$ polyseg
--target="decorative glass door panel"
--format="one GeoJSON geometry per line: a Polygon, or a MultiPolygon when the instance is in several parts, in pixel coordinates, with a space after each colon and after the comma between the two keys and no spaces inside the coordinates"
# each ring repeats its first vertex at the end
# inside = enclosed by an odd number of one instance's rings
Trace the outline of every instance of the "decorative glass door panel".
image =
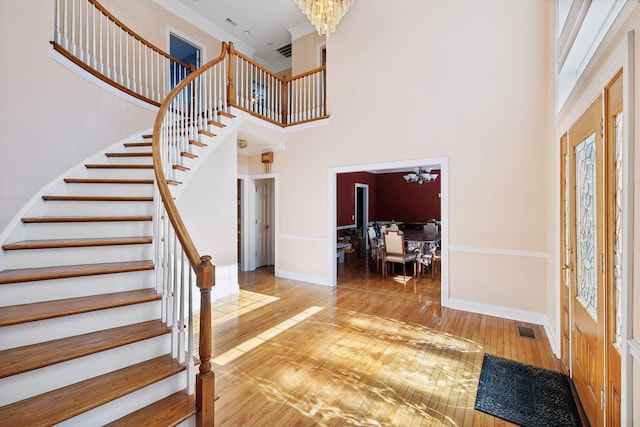
{"type": "Polygon", "coordinates": [[[575,147],[576,217],[576,229],[577,245],[576,249],[577,285],[577,299],[592,317],[597,318],[598,299],[597,290],[597,262],[596,203],[596,173],[595,169],[596,159],[595,133],[591,133],[585,140],[575,147]]]}

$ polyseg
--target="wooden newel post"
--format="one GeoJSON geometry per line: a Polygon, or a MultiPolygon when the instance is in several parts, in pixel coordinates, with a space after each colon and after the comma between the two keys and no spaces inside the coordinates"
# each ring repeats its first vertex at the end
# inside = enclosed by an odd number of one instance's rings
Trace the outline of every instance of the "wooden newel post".
{"type": "Polygon", "coordinates": [[[196,378],[196,404],[199,410],[196,417],[196,425],[199,427],[214,427],[214,419],[215,383],[215,375],[211,368],[212,340],[211,301],[211,290],[215,283],[215,267],[212,265],[210,256],[206,255],[201,257],[201,262],[198,268],[197,277],[197,285],[200,289],[201,300],[200,311],[199,352],[200,361],[199,372],[196,378]]]}
{"type": "Polygon", "coordinates": [[[233,53],[234,53],[233,43],[229,43],[229,47],[228,50],[229,54],[228,69],[227,96],[227,103],[230,105],[235,105],[235,94],[234,79],[235,81],[233,62],[234,57],[233,53]]]}

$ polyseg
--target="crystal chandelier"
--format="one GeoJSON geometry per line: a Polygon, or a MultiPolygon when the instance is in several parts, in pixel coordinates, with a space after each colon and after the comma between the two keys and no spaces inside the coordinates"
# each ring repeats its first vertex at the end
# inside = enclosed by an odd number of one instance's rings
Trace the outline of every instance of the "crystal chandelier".
{"type": "Polygon", "coordinates": [[[419,167],[414,170],[414,172],[403,176],[405,182],[410,183],[416,183],[421,186],[423,183],[427,183],[432,182],[436,180],[438,176],[437,174],[432,174],[430,169],[426,169],[419,167]]]}
{"type": "Polygon", "coordinates": [[[307,17],[317,30],[319,35],[328,35],[334,32],[337,25],[352,5],[354,0],[295,0],[298,6],[307,17]]]}

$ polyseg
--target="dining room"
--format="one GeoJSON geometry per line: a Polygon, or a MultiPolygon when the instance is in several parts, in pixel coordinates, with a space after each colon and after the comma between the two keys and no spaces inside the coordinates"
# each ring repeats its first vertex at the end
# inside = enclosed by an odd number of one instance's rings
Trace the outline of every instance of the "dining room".
{"type": "Polygon", "coordinates": [[[428,164],[419,166],[370,169],[336,174],[336,261],[339,268],[341,263],[356,258],[369,257],[371,268],[383,276],[390,271],[401,272],[403,281],[422,278],[426,275],[431,278],[442,273],[441,253],[443,221],[442,208],[442,169],[440,164],[428,164]],[[401,238],[404,253],[394,259],[385,249],[385,237],[401,238]]]}

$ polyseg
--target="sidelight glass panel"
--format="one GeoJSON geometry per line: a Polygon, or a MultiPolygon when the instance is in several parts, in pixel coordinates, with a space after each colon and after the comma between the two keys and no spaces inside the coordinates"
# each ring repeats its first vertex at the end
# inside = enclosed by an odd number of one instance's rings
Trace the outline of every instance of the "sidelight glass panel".
{"type": "MultiPolygon", "coordinates": [[[[570,219],[571,212],[570,211],[570,172],[569,174],[570,159],[569,155],[565,154],[563,159],[564,163],[565,176],[564,183],[564,226],[564,236],[565,258],[565,263],[570,263],[572,259],[570,219]]],[[[571,274],[571,270],[564,268],[564,284],[568,287],[570,283],[571,274]]]]}
{"type": "Polygon", "coordinates": [[[596,222],[596,141],[595,132],[575,147],[576,210],[576,235],[577,245],[576,249],[577,289],[576,295],[578,300],[593,317],[597,320],[597,245],[596,222]]]}
{"type": "Polygon", "coordinates": [[[615,330],[614,345],[619,349],[621,349],[622,336],[621,332],[622,312],[621,302],[622,290],[622,242],[623,236],[622,231],[623,195],[623,154],[623,114],[622,112],[615,116],[614,121],[615,156],[614,175],[615,196],[614,205],[614,271],[615,293],[615,330]]]}

